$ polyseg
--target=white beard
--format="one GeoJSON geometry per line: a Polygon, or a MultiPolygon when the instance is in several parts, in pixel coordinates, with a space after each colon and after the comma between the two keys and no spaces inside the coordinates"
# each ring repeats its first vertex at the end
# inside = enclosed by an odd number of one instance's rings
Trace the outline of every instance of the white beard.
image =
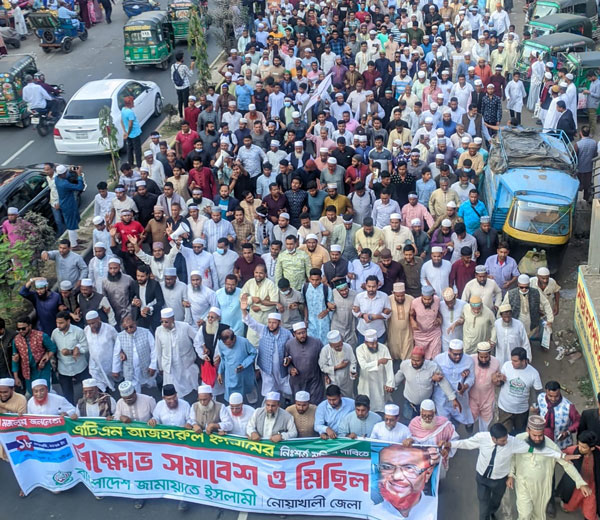
{"type": "Polygon", "coordinates": [[[432,419],[431,423],[429,423],[425,422],[421,417],[421,427],[426,430],[433,430],[435,427],[435,423],[432,419]]]}

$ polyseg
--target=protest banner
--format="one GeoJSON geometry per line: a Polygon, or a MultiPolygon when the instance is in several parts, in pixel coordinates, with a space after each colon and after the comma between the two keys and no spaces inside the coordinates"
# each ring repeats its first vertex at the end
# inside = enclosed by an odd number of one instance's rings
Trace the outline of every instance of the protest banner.
{"type": "Polygon", "coordinates": [[[301,111],[302,118],[308,111],[312,106],[319,102],[322,96],[328,91],[332,84],[332,73],[329,73],[321,82],[305,103],[301,111]]]}
{"type": "Polygon", "coordinates": [[[113,496],[138,499],[153,498],[169,498],[253,513],[328,515],[383,520],[398,516],[398,510],[408,519],[436,520],[439,452],[435,447],[411,447],[365,440],[338,439],[334,440],[297,439],[275,444],[268,441],[254,442],[242,437],[211,435],[181,428],[98,420],[74,420],[58,417],[0,415],[0,439],[21,488],[27,494],[38,486],[54,491],[65,490],[82,482],[95,496],[113,496]]]}

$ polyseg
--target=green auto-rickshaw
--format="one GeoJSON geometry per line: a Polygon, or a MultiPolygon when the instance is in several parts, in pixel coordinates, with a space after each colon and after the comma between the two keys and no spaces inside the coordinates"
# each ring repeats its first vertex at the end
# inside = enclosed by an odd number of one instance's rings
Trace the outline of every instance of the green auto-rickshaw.
{"type": "MultiPolygon", "coordinates": [[[[593,71],[597,73],[600,68],[600,51],[590,51],[592,52],[574,53],[569,53],[564,58],[564,65],[568,72],[572,73],[574,77],[574,81],[579,93],[589,88],[590,81],[587,75],[589,71],[593,71]]],[[[597,110],[597,114],[600,114],[600,105],[597,110]]]]}
{"type": "Polygon", "coordinates": [[[25,127],[30,124],[30,115],[27,108],[27,104],[22,98],[22,93],[25,75],[37,73],[37,68],[35,60],[32,55],[22,54],[9,54],[0,59],[0,125],[14,125],[25,127]]]}
{"type": "Polygon", "coordinates": [[[165,11],[149,11],[130,18],[123,27],[124,35],[124,63],[129,70],[133,70],[137,65],[156,65],[164,70],[168,69],[170,61],[174,51],[175,42],[172,28],[165,11]]]}
{"type": "Polygon", "coordinates": [[[568,33],[594,38],[592,22],[586,17],[578,15],[564,14],[554,14],[548,16],[529,21],[525,27],[531,34],[531,38],[537,38],[545,35],[557,33],[568,33]]]}
{"type": "Polygon", "coordinates": [[[560,13],[584,16],[590,20],[592,24],[592,28],[594,35],[594,39],[598,39],[600,32],[598,25],[598,7],[595,0],[537,0],[531,3],[528,12],[528,21],[530,21],[551,15],[560,13]]]}
{"type": "Polygon", "coordinates": [[[183,41],[187,40],[189,32],[189,21],[191,9],[198,6],[197,2],[189,0],[177,0],[169,4],[168,11],[169,20],[173,28],[175,42],[183,41]]]}

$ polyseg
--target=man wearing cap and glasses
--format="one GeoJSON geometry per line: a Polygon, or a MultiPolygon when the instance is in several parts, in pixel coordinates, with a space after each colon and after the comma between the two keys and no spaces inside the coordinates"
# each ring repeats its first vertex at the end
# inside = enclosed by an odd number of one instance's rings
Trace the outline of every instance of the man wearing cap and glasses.
{"type": "Polygon", "coordinates": [[[90,375],[96,382],[98,387],[101,391],[105,391],[107,387],[114,392],[114,381],[111,377],[115,343],[117,338],[117,331],[113,326],[102,322],[98,311],[94,310],[89,310],[84,314],[87,324],[84,329],[84,331],[88,346],[89,358],[89,371],[90,375]]]}
{"type": "Polygon", "coordinates": [[[265,397],[265,406],[256,410],[248,423],[246,432],[249,439],[254,441],[258,441],[262,439],[267,439],[275,443],[298,437],[298,433],[292,415],[280,408],[280,402],[281,396],[279,392],[271,391],[265,397]]]}
{"type": "Polygon", "coordinates": [[[114,415],[114,419],[124,423],[139,422],[148,422],[152,417],[152,413],[156,405],[155,399],[149,395],[136,392],[134,384],[130,381],[126,380],[119,384],[118,389],[121,397],[117,402],[114,415]]]}
{"type": "Polygon", "coordinates": [[[243,395],[234,391],[229,397],[229,405],[221,408],[220,416],[222,427],[218,431],[219,435],[227,434],[245,437],[248,423],[255,411],[252,407],[243,403],[243,395]]]}
{"type": "Polygon", "coordinates": [[[77,418],[75,407],[64,397],[49,390],[48,382],[44,379],[37,379],[31,382],[31,392],[32,396],[27,403],[27,413],[35,415],[53,415],[68,416],[73,419],[77,418]]]}

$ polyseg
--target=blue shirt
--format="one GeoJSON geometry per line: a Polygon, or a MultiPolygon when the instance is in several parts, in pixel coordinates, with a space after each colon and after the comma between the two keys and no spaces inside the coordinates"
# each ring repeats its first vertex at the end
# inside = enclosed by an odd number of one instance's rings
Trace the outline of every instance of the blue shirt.
{"type": "Polygon", "coordinates": [[[129,123],[132,121],[133,123],[131,129],[128,134],[130,138],[138,137],[141,133],[141,128],[134,112],[132,108],[122,107],[121,112],[122,122],[126,132],[129,127],[129,123]]]}
{"type": "Polygon", "coordinates": [[[221,322],[230,326],[237,336],[243,336],[244,332],[244,324],[242,320],[242,314],[240,304],[241,289],[237,287],[232,295],[226,293],[224,286],[216,291],[216,295],[217,301],[221,310],[221,322]]]}
{"type": "Polygon", "coordinates": [[[503,297],[507,290],[502,287],[506,282],[510,280],[514,277],[520,275],[516,261],[512,257],[508,256],[503,264],[498,263],[498,254],[486,258],[485,266],[488,274],[493,277],[494,282],[495,281],[502,291],[503,297]]]}
{"type": "Polygon", "coordinates": [[[310,215],[310,219],[315,221],[319,220],[322,214],[323,209],[324,201],[328,194],[321,190],[320,189],[314,197],[309,194],[307,199],[310,215]]]}
{"type": "Polygon", "coordinates": [[[314,429],[318,434],[326,433],[328,426],[338,434],[341,421],[345,416],[354,411],[355,403],[353,399],[344,397],[341,397],[341,406],[335,410],[326,399],[317,406],[315,414],[315,420],[314,429]]]}
{"type": "Polygon", "coordinates": [[[479,200],[474,208],[469,199],[461,204],[458,210],[458,216],[462,218],[466,227],[466,229],[469,234],[473,234],[480,226],[480,216],[488,216],[489,214],[483,202],[479,200]]]}
{"type": "Polygon", "coordinates": [[[236,94],[238,108],[247,112],[249,105],[252,102],[251,97],[254,92],[252,88],[248,85],[244,84],[243,86],[237,85],[235,88],[235,96],[236,94]]]}

